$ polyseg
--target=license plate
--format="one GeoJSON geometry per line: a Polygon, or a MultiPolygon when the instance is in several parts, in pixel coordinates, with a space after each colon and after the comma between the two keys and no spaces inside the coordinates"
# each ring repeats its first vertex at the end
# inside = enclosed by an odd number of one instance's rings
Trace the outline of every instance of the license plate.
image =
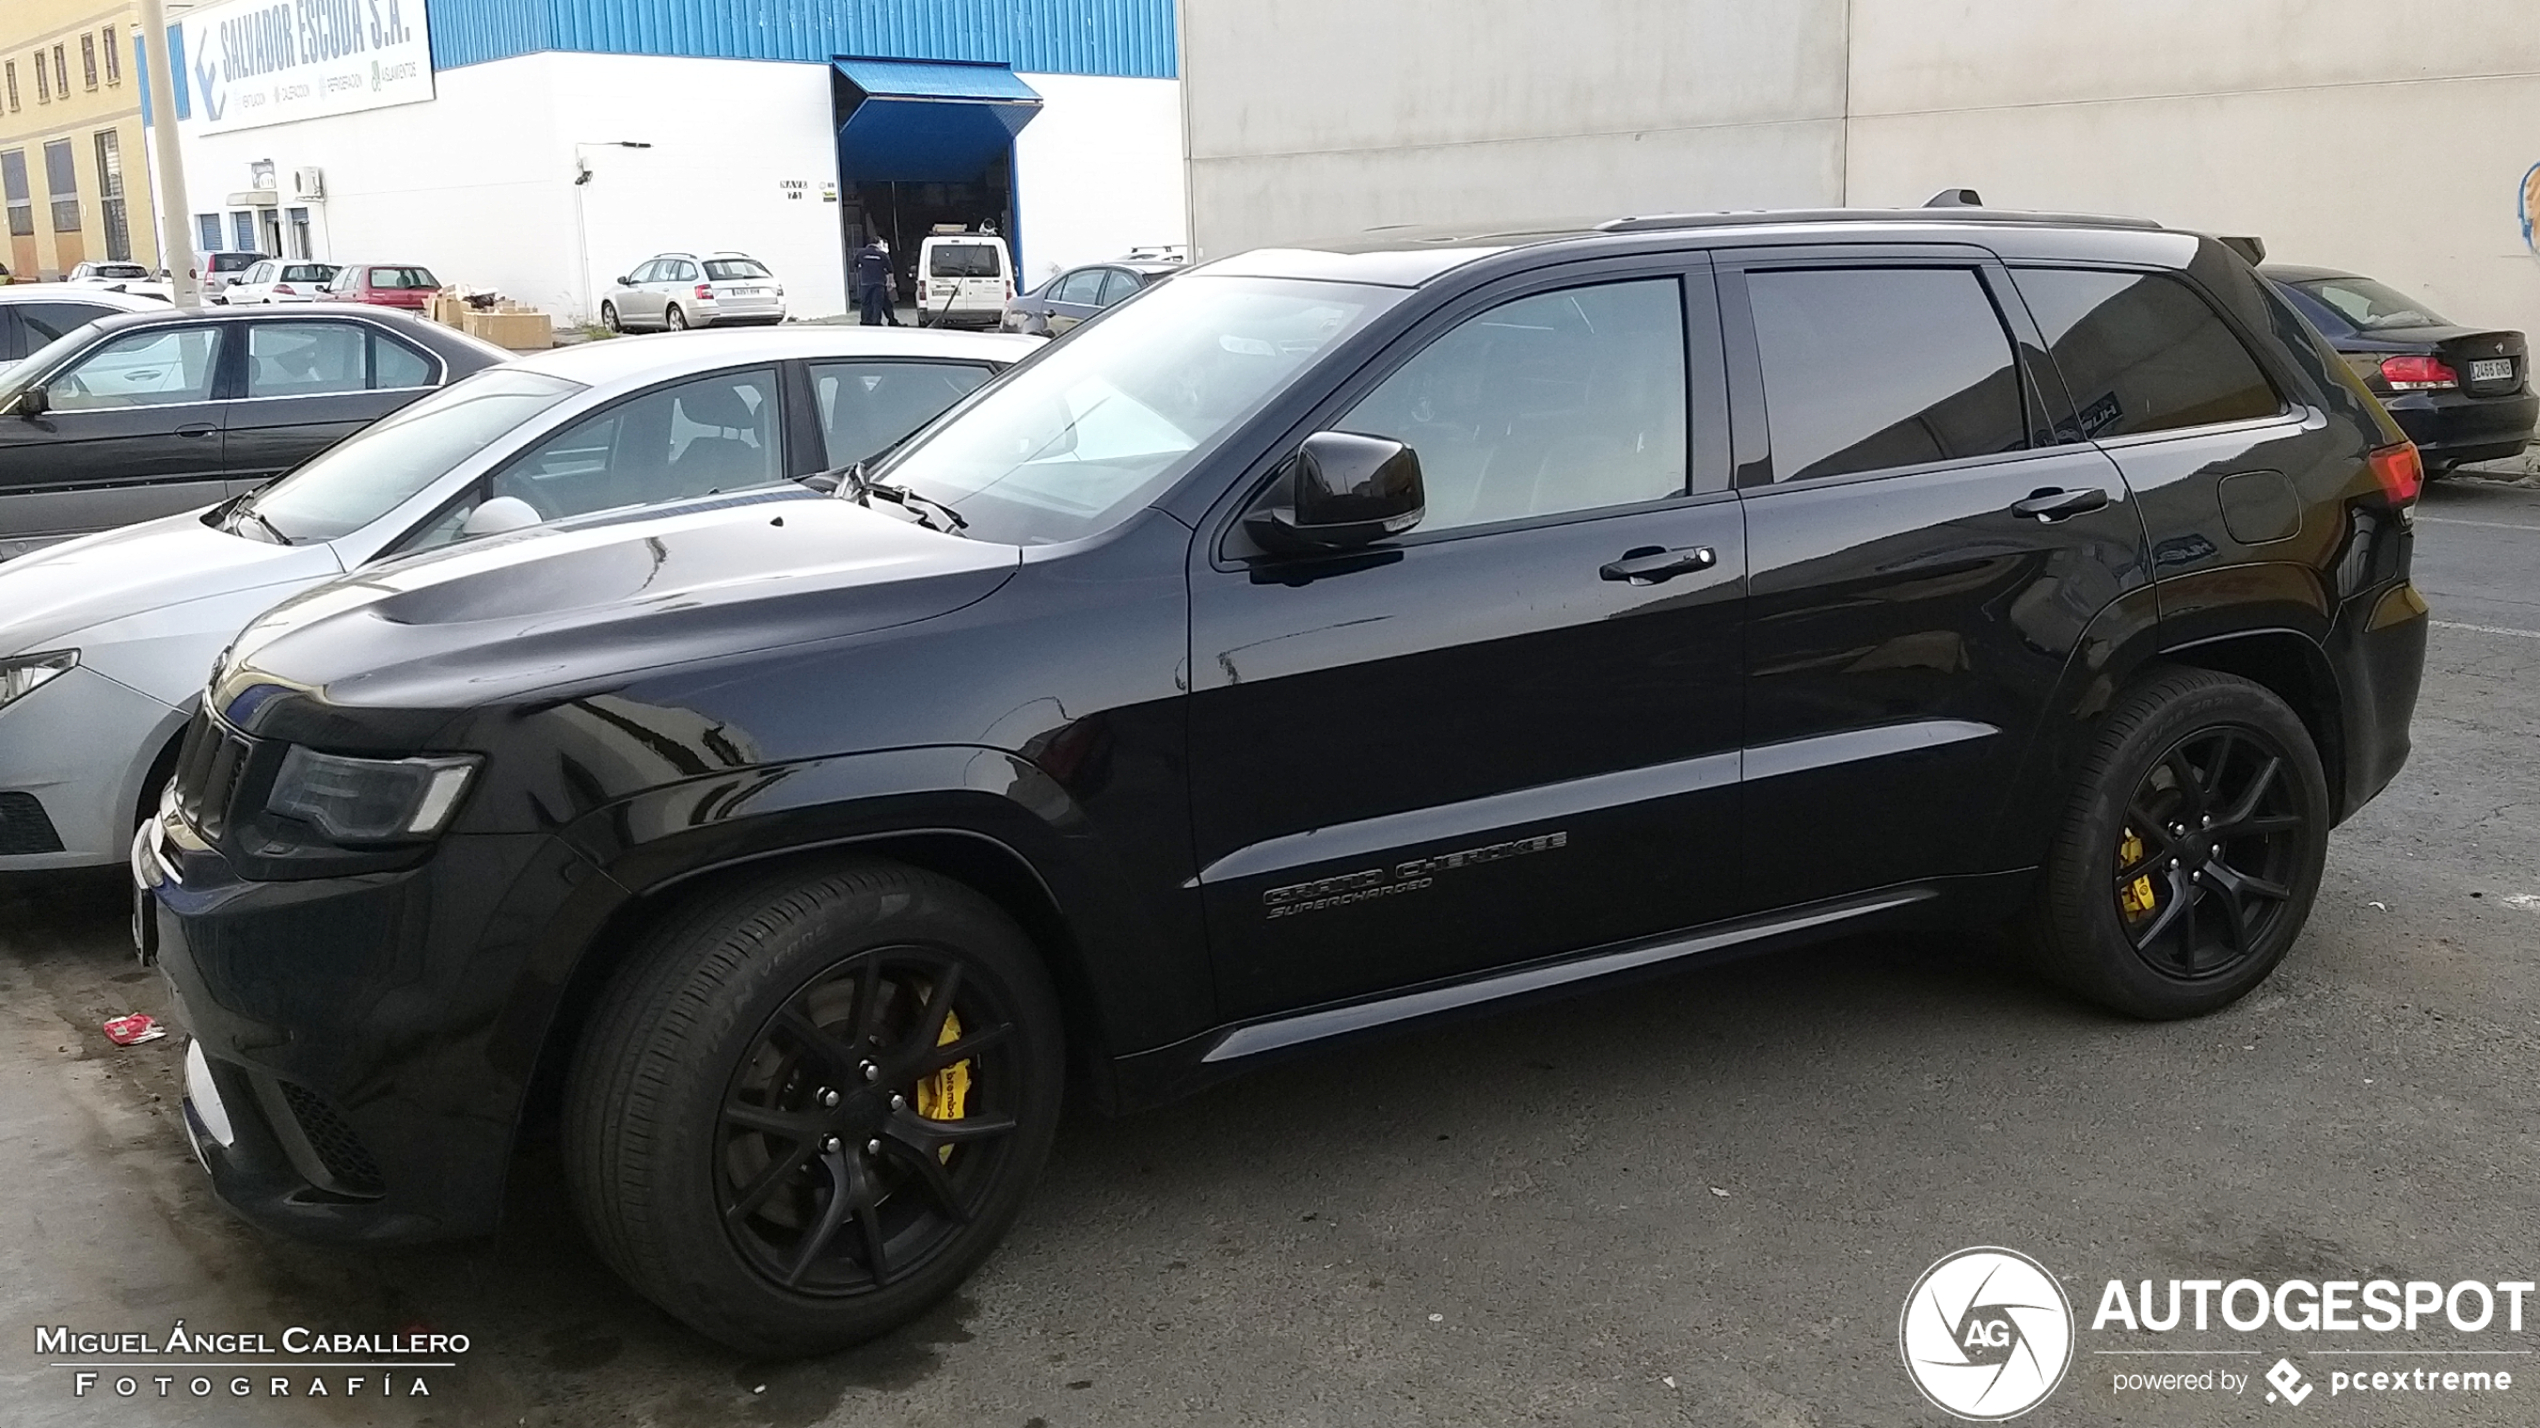
{"type": "Polygon", "coordinates": [[[2469,378],[2472,383],[2484,383],[2510,381],[2513,375],[2513,364],[2510,358],[2474,359],[2469,365],[2469,378]]]}
{"type": "Polygon", "coordinates": [[[754,287],[737,287],[726,290],[725,295],[738,297],[762,295],[763,289],[754,287]]]}

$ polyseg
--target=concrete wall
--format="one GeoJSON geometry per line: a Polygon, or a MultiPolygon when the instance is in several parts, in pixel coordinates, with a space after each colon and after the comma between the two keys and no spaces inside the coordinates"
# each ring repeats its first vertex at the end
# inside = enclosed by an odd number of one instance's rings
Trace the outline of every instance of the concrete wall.
{"type": "Polygon", "coordinates": [[[2540,255],[2530,246],[2522,188],[2540,181],[2540,5],[2524,0],[2182,0],[1813,0],[1767,5],[1691,0],[1262,0],[1240,5],[1185,0],[1183,26],[1193,225],[1207,255],[1394,223],[1476,222],[1690,208],[1917,204],[1942,187],[1973,186],[1995,204],[2139,214],[2179,227],[2261,235],[2280,260],[2357,268],[2422,295],[2455,320],[2540,330],[2540,255]]]}
{"type": "Polygon", "coordinates": [[[2177,227],[2263,236],[2274,260],[2362,270],[2427,299],[2452,320],[2540,332],[2540,257],[2525,240],[2518,193],[2540,158],[2540,6],[2484,0],[2424,0],[2399,11],[2373,0],[2127,0],[1854,0],[1847,186],[1856,204],[1917,203],[1941,186],[1973,186],[1994,203],[2140,214],[2177,227]]]}
{"type": "MultiPolygon", "coordinates": [[[[321,167],[327,195],[311,207],[314,257],[422,262],[447,282],[495,289],[572,322],[590,316],[611,280],[657,251],[736,249],[758,256],[783,280],[792,314],[810,318],[849,311],[839,207],[821,195],[837,178],[829,66],[783,62],[546,52],[441,71],[434,101],[184,140],[189,187],[197,213],[226,212],[225,195],[251,187],[254,163],[271,160],[285,208],[295,167],[321,167]],[[593,176],[573,185],[577,155],[593,176]]],[[[1036,280],[1055,266],[1115,255],[1132,244],[1186,241],[1175,81],[1031,75],[1047,106],[1017,141],[1017,167],[1026,277],[1036,280]]]]}
{"type": "Polygon", "coordinates": [[[1844,0],[1564,0],[1185,0],[1181,24],[1194,238],[1205,257],[1270,243],[1326,238],[1374,226],[1833,202],[1841,182],[1844,0]]]}

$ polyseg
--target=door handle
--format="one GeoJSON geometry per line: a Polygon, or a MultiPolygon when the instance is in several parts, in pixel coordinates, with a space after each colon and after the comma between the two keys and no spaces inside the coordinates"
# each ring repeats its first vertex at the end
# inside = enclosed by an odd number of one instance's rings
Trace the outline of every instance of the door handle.
{"type": "Polygon", "coordinates": [[[2051,522],[2104,508],[2110,503],[2104,488],[2087,488],[2075,490],[2044,488],[2013,504],[2007,509],[2015,516],[2035,518],[2041,522],[2051,522]]]}
{"type": "Polygon", "coordinates": [[[198,422],[175,427],[174,434],[181,437],[196,438],[212,435],[219,429],[214,423],[198,422]]]}
{"type": "Polygon", "coordinates": [[[1707,569],[1716,563],[1715,551],[1709,547],[1673,549],[1652,546],[1635,548],[1624,553],[1622,557],[1601,566],[1600,575],[1603,580],[1639,583],[1658,583],[1680,574],[1707,569]]]}

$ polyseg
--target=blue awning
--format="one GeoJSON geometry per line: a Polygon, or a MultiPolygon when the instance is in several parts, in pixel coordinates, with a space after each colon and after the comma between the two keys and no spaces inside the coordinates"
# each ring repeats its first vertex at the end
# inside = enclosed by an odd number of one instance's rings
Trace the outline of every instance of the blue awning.
{"type": "Polygon", "coordinates": [[[977,180],[1039,111],[1043,98],[1003,65],[852,58],[833,61],[848,90],[840,96],[839,171],[844,182],[964,182],[977,180]]]}

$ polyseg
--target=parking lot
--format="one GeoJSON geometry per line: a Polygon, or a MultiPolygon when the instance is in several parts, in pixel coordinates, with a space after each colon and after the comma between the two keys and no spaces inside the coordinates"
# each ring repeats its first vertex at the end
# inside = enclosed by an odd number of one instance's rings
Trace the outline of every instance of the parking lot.
{"type": "MultiPolygon", "coordinates": [[[[2013,1246],[2060,1274],[2084,1328],[2108,1279],[2519,1279],[2539,1268],[2534,1092],[2540,1073],[2540,837],[2540,487],[2455,480],[2422,501],[2415,572],[2436,617],[2407,772],[2334,840],[2321,901],[2295,954],[2256,996],[2209,1020],[2156,1026],[2119,1022],[2037,985],[1981,939],[1878,940],[1724,967],[1300,1061],[1145,1116],[1073,1120],[1022,1226],[984,1273],[919,1327],[849,1354],[786,1366],[744,1363],[673,1324],[608,1276],[579,1241],[550,1159],[525,1160],[498,1240],[436,1251],[362,1255],[266,1240],[219,1210],[174,1126],[182,1039],[115,1049],[97,1024],[126,1010],[169,1011],[159,979],[131,962],[116,876],[0,890],[0,1293],[8,1334],[0,1394],[11,1423],[1134,1424],[1688,1423],[1792,1426],[1937,1421],[1897,1364],[1897,1312],[1924,1266],[1962,1245],[2013,1246]],[[428,1375],[431,1398],[169,1397],[75,1386],[32,1337],[45,1324],[163,1336],[181,1318],[192,1331],[454,1331],[472,1341],[457,1367],[428,1375]]],[[[2106,1337],[2084,1334],[2070,1375],[2033,1423],[2261,1422],[2285,1405],[2113,1392],[2106,1337]]],[[[2348,1423],[2531,1423],[2540,1376],[2489,1397],[2311,1398],[2300,1416],[2348,1423]]],[[[2312,1347],[2279,1332],[2244,1336],[2247,1371],[2312,1347]]],[[[2394,1335],[2385,1349],[2453,1346],[2394,1335]]]]}

